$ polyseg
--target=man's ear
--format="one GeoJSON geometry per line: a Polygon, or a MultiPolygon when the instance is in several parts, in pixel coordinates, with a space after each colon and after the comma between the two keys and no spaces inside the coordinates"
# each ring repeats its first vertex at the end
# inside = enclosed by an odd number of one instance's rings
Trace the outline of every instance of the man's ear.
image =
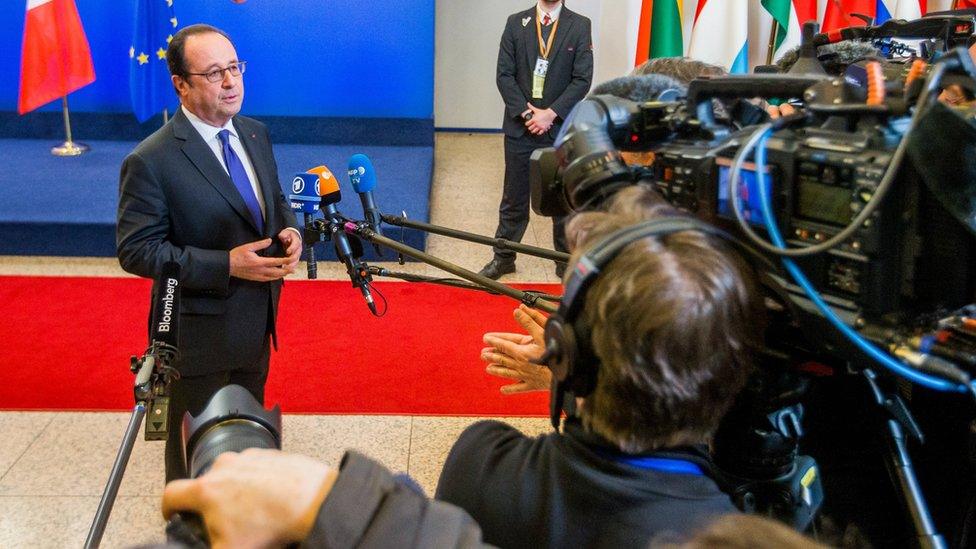
{"type": "Polygon", "coordinates": [[[182,97],[184,94],[184,90],[189,86],[189,82],[180,76],[178,75],[171,75],[171,80],[177,93],[178,97],[182,97]]]}

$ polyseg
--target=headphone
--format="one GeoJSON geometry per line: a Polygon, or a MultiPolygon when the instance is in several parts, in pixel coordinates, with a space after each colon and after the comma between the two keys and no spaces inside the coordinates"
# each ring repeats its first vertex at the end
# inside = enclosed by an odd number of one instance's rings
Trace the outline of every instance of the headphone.
{"type": "Polygon", "coordinates": [[[720,229],[696,219],[680,217],[668,217],[645,222],[616,231],[599,242],[577,261],[566,284],[563,296],[557,312],[550,316],[544,330],[545,353],[541,361],[552,370],[552,383],[550,403],[550,418],[554,427],[558,430],[562,411],[566,409],[567,415],[572,416],[575,411],[575,397],[585,397],[595,389],[600,363],[591,345],[591,327],[578,318],[585,304],[586,293],[603,270],[628,245],[644,238],[688,231],[696,231],[717,236],[738,245],[738,241],[720,229]]]}

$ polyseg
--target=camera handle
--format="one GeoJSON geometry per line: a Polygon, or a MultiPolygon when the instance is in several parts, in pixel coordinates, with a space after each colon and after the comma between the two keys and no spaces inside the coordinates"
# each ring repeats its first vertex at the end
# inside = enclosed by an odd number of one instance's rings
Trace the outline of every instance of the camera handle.
{"type": "Polygon", "coordinates": [[[870,387],[876,403],[884,411],[888,446],[888,463],[893,482],[900,488],[916,533],[916,540],[919,547],[928,548],[943,549],[947,547],[944,538],[936,530],[930,513],[918,483],[906,441],[906,433],[920,443],[924,440],[920,429],[901,397],[895,392],[882,390],[878,382],[876,373],[870,369],[864,369],[863,373],[870,387]]]}

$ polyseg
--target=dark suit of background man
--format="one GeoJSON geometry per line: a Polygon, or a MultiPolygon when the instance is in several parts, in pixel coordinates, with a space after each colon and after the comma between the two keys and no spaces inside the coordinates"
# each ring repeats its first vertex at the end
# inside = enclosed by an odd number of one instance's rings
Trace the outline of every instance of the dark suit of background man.
{"type": "MultiPolygon", "coordinates": [[[[503,122],[505,159],[506,163],[503,194],[499,208],[499,221],[495,237],[520,242],[529,223],[529,159],[533,150],[551,146],[563,120],[588,91],[592,82],[593,61],[590,19],[566,9],[560,1],[540,0],[535,7],[509,16],[501,39],[497,68],[497,85],[505,104],[505,113],[503,122]]],[[[515,271],[515,252],[495,248],[493,260],[480,273],[494,279],[515,271]]],[[[566,251],[563,218],[553,218],[553,243],[556,250],[566,251]]],[[[565,265],[557,264],[556,273],[561,276],[565,265]]]]}
{"type": "Polygon", "coordinates": [[[166,446],[166,481],[187,476],[181,455],[180,426],[184,410],[197,415],[216,391],[227,384],[240,384],[262,402],[270,355],[269,335],[276,345],[275,318],[283,277],[295,270],[302,249],[301,237],[281,190],[268,132],[262,123],[237,115],[242,104],[244,62],[238,59],[234,46],[224,32],[206,25],[194,25],[180,30],[171,42],[167,56],[171,77],[182,105],[168,124],[140,143],[124,161],[121,171],[116,248],[121,266],[128,272],[155,279],[165,261],[178,261],[182,267],[182,294],[178,369],[183,377],[171,386],[169,437],[166,446]]]}

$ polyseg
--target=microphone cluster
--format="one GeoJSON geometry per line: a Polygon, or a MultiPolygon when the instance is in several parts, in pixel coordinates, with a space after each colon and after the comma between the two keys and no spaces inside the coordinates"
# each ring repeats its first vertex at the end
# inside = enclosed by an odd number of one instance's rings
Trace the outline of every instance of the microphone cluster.
{"type": "MultiPolygon", "coordinates": [[[[292,184],[292,192],[289,196],[292,209],[296,214],[303,214],[305,222],[306,246],[308,253],[307,269],[308,278],[314,279],[318,276],[313,246],[321,234],[333,241],[337,256],[344,264],[353,286],[359,288],[372,314],[379,316],[370,288],[371,278],[368,266],[362,259],[362,245],[355,237],[351,240],[342,227],[349,220],[343,216],[336,206],[342,200],[339,182],[327,166],[321,165],[295,175],[292,184]],[[315,219],[315,213],[322,213],[322,219],[315,219]]],[[[354,189],[360,198],[366,223],[372,230],[378,230],[381,222],[381,214],[375,203],[372,192],[376,185],[375,171],[369,158],[361,153],[351,156],[347,172],[354,189]]],[[[379,247],[374,244],[377,254],[381,253],[379,247]]]]}

